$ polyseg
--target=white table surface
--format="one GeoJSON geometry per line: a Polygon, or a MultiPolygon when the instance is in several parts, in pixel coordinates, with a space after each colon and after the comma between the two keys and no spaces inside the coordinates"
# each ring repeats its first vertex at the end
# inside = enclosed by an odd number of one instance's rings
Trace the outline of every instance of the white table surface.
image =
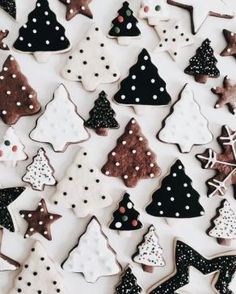
{"type": "MultiPolygon", "coordinates": [[[[149,141],[150,146],[157,155],[158,162],[162,170],[162,176],[156,179],[140,181],[135,189],[127,189],[120,179],[112,178],[106,179],[115,202],[111,206],[96,213],[110,241],[111,246],[117,251],[119,262],[124,266],[131,263],[140,285],[146,290],[152,285],[173,271],[173,240],[175,236],[179,236],[205,256],[210,256],[231,250],[236,250],[236,241],[229,247],[223,247],[217,244],[215,239],[208,236],[205,232],[222,199],[218,197],[211,199],[207,198],[205,181],[215,173],[210,171],[201,169],[200,162],[196,160],[195,154],[204,151],[206,147],[211,147],[220,152],[220,147],[215,140],[206,146],[195,146],[189,154],[181,154],[176,146],[161,143],[155,137],[163,119],[169,112],[169,107],[149,109],[146,116],[136,116],[131,107],[123,107],[112,103],[121,127],[117,130],[110,131],[108,137],[99,137],[91,130],[91,140],[81,144],[91,151],[94,162],[100,167],[105,163],[107,154],[116,145],[116,139],[123,133],[124,127],[131,117],[136,117],[149,141]],[[181,159],[186,169],[187,174],[192,178],[194,187],[201,195],[200,201],[205,208],[206,214],[200,218],[185,220],[170,220],[168,226],[164,219],[149,216],[145,211],[145,207],[150,200],[152,192],[159,186],[160,181],[177,157],[181,159]],[[150,223],[156,226],[167,264],[164,268],[156,268],[153,274],[144,273],[139,265],[132,262],[131,257],[150,223]],[[112,217],[112,213],[125,190],[131,194],[131,198],[140,212],[144,229],[133,233],[131,238],[122,238],[114,231],[108,230],[108,225],[112,217]]],[[[227,74],[236,80],[236,65],[234,57],[220,57],[219,54],[226,45],[222,32],[223,27],[235,32],[236,28],[236,21],[209,17],[197,35],[197,41],[193,46],[184,48],[177,62],[173,62],[169,55],[165,52],[157,55],[152,55],[153,62],[157,65],[160,74],[165,80],[173,102],[177,99],[178,93],[188,81],[196,94],[195,98],[201,106],[203,114],[209,119],[210,128],[215,137],[219,136],[222,124],[227,124],[235,129],[236,121],[235,116],[229,113],[227,107],[217,110],[213,107],[217,98],[210,90],[212,86],[221,85],[223,77],[227,74]],[[217,79],[209,79],[206,85],[197,84],[192,77],[184,74],[183,70],[188,64],[189,58],[194,55],[196,49],[206,37],[210,37],[218,62],[218,66],[221,72],[221,77],[217,79]]],[[[60,55],[54,55],[47,64],[38,64],[33,56],[12,51],[32,85],[38,92],[39,99],[43,106],[52,98],[53,92],[59,83],[63,82],[69,89],[73,101],[77,104],[79,113],[86,118],[100,90],[106,90],[110,99],[118,89],[119,83],[102,86],[94,93],[86,93],[79,83],[64,81],[59,73],[66,60],[68,53],[60,55]]],[[[56,179],[61,179],[65,170],[78,149],[79,145],[70,146],[65,153],[55,154],[49,146],[32,142],[28,136],[35,123],[37,116],[22,118],[15,127],[26,147],[26,151],[29,156],[28,161],[22,162],[14,169],[0,165],[0,183],[5,187],[22,185],[21,177],[39,146],[44,146],[55,170],[56,179]]],[[[53,241],[49,242],[36,234],[34,238],[40,240],[47,249],[50,256],[60,263],[64,260],[70,250],[76,243],[79,236],[84,230],[89,218],[77,219],[70,210],[63,209],[49,204],[49,209],[53,212],[62,214],[63,218],[53,224],[52,229],[53,241]]],[[[20,218],[18,211],[22,209],[34,209],[42,196],[49,200],[55,189],[50,187],[43,192],[36,192],[28,188],[24,194],[15,201],[11,208],[20,232],[14,233],[5,232],[2,247],[3,252],[22,263],[35,239],[23,239],[23,235],[27,226],[26,222],[20,218]]],[[[137,55],[144,46],[151,53],[158,42],[158,38],[153,28],[149,27],[145,21],[141,20],[139,26],[142,32],[142,39],[133,42],[129,47],[120,47],[115,40],[110,40],[111,48],[119,65],[123,78],[127,75],[129,67],[136,62],[137,55]]],[[[87,284],[82,275],[63,272],[65,283],[69,289],[68,294],[90,294],[94,293],[101,294],[114,293],[114,287],[119,280],[119,276],[101,278],[96,284],[87,284]]],[[[80,15],[68,23],[65,19],[65,6],[57,0],[50,0],[50,6],[57,14],[58,19],[66,28],[67,34],[73,46],[78,42],[90,26],[91,20],[80,15]]],[[[14,22],[8,15],[0,10],[0,29],[10,29],[10,34],[6,42],[11,46],[18,34],[18,28],[26,22],[28,13],[33,9],[36,1],[28,0],[17,0],[18,12],[18,22],[14,22]]],[[[121,6],[123,0],[92,0],[91,7],[94,14],[94,19],[106,33],[109,29],[111,20],[116,16],[117,11],[121,6]]],[[[190,284],[178,293],[207,294],[214,293],[210,285],[212,276],[206,277],[194,270],[191,270],[190,284]]],[[[7,294],[12,284],[17,272],[0,273],[0,294],[7,294]]],[[[190,18],[187,11],[169,5],[171,16],[182,20],[187,30],[190,31],[190,18]]],[[[233,192],[230,187],[226,196],[236,211],[236,202],[233,197],[233,192]]],[[[139,8],[140,0],[129,0],[131,7],[136,13],[139,8]]],[[[0,51],[0,65],[4,62],[9,52],[0,51]]],[[[4,133],[7,127],[0,121],[0,138],[4,133]]],[[[236,4],[234,0],[228,1],[236,12],[236,4]]],[[[236,292],[236,278],[230,288],[236,292]]]]}

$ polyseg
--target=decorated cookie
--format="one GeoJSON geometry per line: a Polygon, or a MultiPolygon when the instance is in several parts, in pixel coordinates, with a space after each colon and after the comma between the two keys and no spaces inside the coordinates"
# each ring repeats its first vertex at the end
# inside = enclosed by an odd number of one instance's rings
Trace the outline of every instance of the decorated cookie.
{"type": "Polygon", "coordinates": [[[2,241],[3,229],[0,229],[0,272],[7,271],[13,271],[17,270],[20,266],[20,264],[16,261],[5,255],[1,252],[1,245],[2,241]]]}
{"type": "Polygon", "coordinates": [[[159,25],[160,21],[165,21],[169,20],[169,12],[167,7],[166,0],[157,0],[159,1],[153,0],[142,0],[141,5],[139,12],[139,18],[142,19],[147,19],[148,23],[150,26],[154,26],[159,25]]]}
{"type": "Polygon", "coordinates": [[[236,59],[236,33],[232,32],[228,30],[224,29],[223,32],[224,36],[226,40],[227,44],[226,48],[222,51],[220,55],[223,56],[234,56],[236,59]]]}
{"type": "Polygon", "coordinates": [[[19,294],[17,293],[26,294],[31,294],[35,293],[40,294],[48,293],[55,294],[53,293],[65,294],[69,294],[68,290],[64,286],[64,282],[63,278],[61,274],[58,270],[58,266],[54,262],[47,254],[47,250],[43,247],[39,241],[36,241],[30,251],[28,257],[25,261],[22,267],[21,271],[16,278],[14,284],[12,288],[9,292],[9,294],[19,294]]]}
{"type": "MultiPolygon", "coordinates": [[[[207,169],[216,170],[216,175],[211,178],[207,181],[208,191],[208,196],[211,197],[217,195],[224,196],[227,191],[230,184],[234,185],[236,188],[236,132],[230,129],[230,127],[226,125],[223,125],[221,134],[218,138],[218,142],[221,146],[223,151],[221,153],[217,153],[212,149],[207,149],[204,153],[195,155],[202,164],[202,168],[207,169]]],[[[236,193],[235,196],[236,199],[236,193]]]]}
{"type": "Polygon", "coordinates": [[[62,76],[66,79],[81,82],[86,91],[94,91],[100,84],[113,83],[119,79],[120,75],[119,71],[117,67],[114,59],[110,53],[109,46],[106,38],[101,31],[94,23],[80,42],[77,47],[75,51],[69,56],[66,64],[62,71],[62,76]]]}
{"type": "Polygon", "coordinates": [[[156,164],[156,157],[149,147],[147,139],[144,136],[141,131],[141,129],[136,120],[133,117],[126,126],[125,130],[123,135],[117,139],[117,144],[115,148],[108,154],[108,159],[106,163],[102,168],[102,171],[105,175],[113,177],[121,177],[124,183],[128,187],[135,187],[140,179],[151,179],[156,177],[160,175],[161,171],[160,167],[156,164]]]}
{"type": "Polygon", "coordinates": [[[28,210],[21,210],[20,213],[21,217],[26,220],[27,224],[28,222],[28,227],[26,232],[24,236],[26,238],[28,238],[37,233],[41,234],[44,237],[49,240],[52,240],[50,225],[62,217],[61,216],[61,215],[49,213],[44,199],[41,199],[36,210],[32,211],[28,210]]]}
{"type": "Polygon", "coordinates": [[[152,201],[146,208],[147,213],[154,216],[158,217],[173,218],[188,218],[199,217],[204,215],[204,210],[199,201],[200,196],[198,192],[192,187],[192,180],[186,175],[184,166],[180,160],[177,160],[172,166],[169,174],[162,180],[161,187],[153,193],[152,197],[152,201]]]}
{"type": "Polygon", "coordinates": [[[227,245],[227,246],[231,245],[231,240],[232,240],[236,239],[236,214],[233,210],[230,204],[227,200],[223,200],[220,207],[218,208],[216,217],[213,218],[211,222],[211,226],[208,231],[209,236],[216,238],[218,243],[221,245],[227,245]]]}
{"type": "Polygon", "coordinates": [[[1,8],[12,17],[15,19],[16,19],[16,5],[15,0],[0,0],[0,8],[1,8]]]}
{"type": "Polygon", "coordinates": [[[215,78],[219,77],[220,73],[217,67],[216,68],[216,63],[218,62],[214,55],[214,51],[210,45],[210,43],[211,43],[209,39],[205,39],[200,47],[196,50],[196,55],[191,58],[189,62],[190,62],[190,64],[184,71],[186,74],[193,75],[196,81],[200,83],[206,83],[208,78],[215,78]]]}
{"type": "Polygon", "coordinates": [[[160,40],[156,48],[155,47],[155,52],[158,52],[167,51],[174,61],[178,58],[183,47],[189,46],[193,44],[194,44],[195,40],[191,34],[187,33],[183,27],[182,22],[174,20],[176,21],[160,22],[157,26],[156,24],[155,29],[160,39],[160,40]]]}
{"type": "MultiPolygon", "coordinates": [[[[130,233],[132,231],[142,228],[142,224],[139,220],[139,213],[134,207],[134,203],[130,200],[130,196],[128,193],[124,193],[122,200],[119,203],[118,208],[114,211],[113,215],[113,219],[110,225],[109,224],[109,228],[113,230],[117,230],[119,232],[125,231],[130,233]]],[[[131,234],[126,234],[129,235],[131,234]]]]}
{"type": "Polygon", "coordinates": [[[60,84],[54,93],[53,99],[46,105],[44,113],[38,118],[36,124],[35,128],[31,131],[30,136],[31,139],[38,142],[42,142],[50,144],[55,152],[63,152],[67,149],[68,145],[82,142],[88,140],[90,136],[87,131],[84,127],[84,121],[77,111],[77,107],[70,98],[69,92],[63,84],[60,84]]]}
{"type": "Polygon", "coordinates": [[[209,259],[204,257],[195,250],[185,243],[177,239],[175,242],[175,269],[173,273],[165,278],[161,281],[154,285],[147,293],[152,294],[170,294],[177,293],[176,291],[189,283],[190,278],[189,275],[189,271],[190,267],[194,267],[204,275],[214,274],[214,277],[212,281],[212,286],[215,292],[221,294],[234,294],[229,288],[231,282],[235,274],[236,268],[236,253],[232,252],[224,253],[221,255],[216,256],[209,259]]]}
{"type": "Polygon", "coordinates": [[[126,0],[123,4],[122,8],[118,10],[118,15],[112,22],[112,27],[108,33],[108,37],[112,38],[116,38],[118,43],[121,45],[129,45],[133,39],[139,39],[141,34],[141,33],[137,25],[138,21],[133,14],[133,11],[130,9],[129,4],[126,0]]]}
{"type": "Polygon", "coordinates": [[[52,198],[53,204],[58,204],[63,206],[67,208],[72,208],[74,214],[78,217],[85,217],[90,214],[92,214],[97,210],[108,206],[112,203],[112,199],[109,193],[107,192],[105,178],[102,174],[93,163],[90,162],[88,152],[82,147],[78,152],[75,158],[67,170],[62,180],[57,184],[56,191],[52,198]]]}
{"type": "Polygon", "coordinates": [[[107,98],[107,94],[103,91],[99,93],[99,97],[95,100],[94,106],[92,109],[89,113],[90,114],[90,118],[84,123],[86,127],[94,129],[97,134],[103,136],[107,136],[108,134],[108,129],[114,129],[119,128],[119,125],[115,118],[115,113],[111,106],[110,102],[107,98]]]}
{"type": "Polygon", "coordinates": [[[89,5],[92,0],[61,0],[59,1],[66,5],[67,10],[66,13],[66,18],[68,21],[75,17],[77,14],[81,14],[88,17],[89,18],[93,18],[92,12],[91,11],[89,7],[89,5]]]}
{"type": "Polygon", "coordinates": [[[167,0],[167,3],[187,10],[190,12],[191,17],[191,21],[192,33],[195,34],[197,33],[203,24],[206,20],[208,16],[212,16],[221,18],[225,18],[229,19],[234,17],[234,12],[229,9],[223,0],[218,0],[210,1],[206,6],[206,4],[205,0],[167,0]]]}
{"type": "Polygon", "coordinates": [[[16,231],[15,230],[13,219],[8,208],[9,205],[13,202],[24,192],[25,188],[26,187],[16,187],[12,188],[1,188],[0,191],[0,227],[6,228],[7,229],[12,232],[16,231]]]}
{"type": "Polygon", "coordinates": [[[142,293],[142,288],[138,285],[136,276],[134,275],[130,266],[128,265],[124,271],[118,284],[115,289],[115,294],[138,294],[142,293]]]}
{"type": "Polygon", "coordinates": [[[170,103],[171,98],[166,88],[166,84],[164,80],[159,75],[157,67],[152,63],[151,58],[149,54],[146,49],[143,49],[139,55],[137,63],[132,66],[129,71],[129,75],[121,82],[119,91],[115,94],[114,99],[118,104],[132,106],[136,112],[141,114],[145,106],[164,106],[170,103]]]}
{"type": "Polygon", "coordinates": [[[116,275],[121,271],[121,267],[117,260],[116,256],[116,252],[110,247],[108,237],[103,233],[101,225],[96,217],[92,217],[84,233],[80,237],[78,243],[70,252],[67,258],[62,265],[62,268],[67,271],[70,272],[82,273],[86,281],[90,283],[95,283],[100,277],[116,275]]]}
{"type": "Polygon", "coordinates": [[[9,46],[8,48],[7,44],[5,44],[3,40],[8,36],[9,32],[8,30],[0,30],[0,49],[3,50],[9,50],[9,46]]]}
{"type": "Polygon", "coordinates": [[[219,98],[215,105],[215,108],[220,108],[224,106],[225,105],[227,105],[229,109],[232,114],[236,114],[236,83],[234,83],[230,80],[228,76],[225,76],[222,87],[216,87],[212,88],[212,92],[217,95],[218,95],[219,98]]]}
{"type": "Polygon", "coordinates": [[[27,159],[28,157],[24,151],[25,147],[15,133],[14,129],[11,127],[9,127],[6,132],[0,145],[0,162],[8,163],[14,167],[16,166],[19,161],[23,161],[27,159]]]}
{"type": "Polygon", "coordinates": [[[159,243],[159,240],[156,231],[155,226],[151,225],[148,230],[146,234],[144,235],[143,240],[138,246],[138,251],[134,254],[133,259],[135,262],[141,264],[144,271],[147,272],[152,273],[154,267],[161,267],[165,266],[165,261],[163,257],[163,250],[159,243]]]}
{"type": "Polygon", "coordinates": [[[54,176],[54,170],[50,163],[49,159],[46,154],[46,151],[42,148],[40,148],[37,153],[33,158],[33,160],[31,164],[27,166],[25,175],[23,176],[22,180],[27,183],[31,185],[32,189],[39,191],[43,191],[46,185],[47,186],[52,186],[56,185],[56,180],[54,176]]]}
{"type": "Polygon", "coordinates": [[[3,65],[2,70],[0,73],[0,97],[1,95],[0,104],[0,117],[2,118],[3,122],[9,125],[15,124],[19,119],[20,117],[33,115],[39,112],[41,107],[37,99],[37,94],[34,89],[30,86],[26,77],[22,73],[19,65],[13,56],[9,55],[5,61],[3,65]]]}
{"type": "Polygon", "coordinates": [[[14,44],[14,48],[19,51],[26,53],[34,54],[34,55],[38,62],[47,62],[52,54],[56,54],[65,52],[69,51],[71,46],[69,41],[65,35],[65,29],[57,20],[55,13],[50,9],[49,4],[47,0],[37,0],[36,6],[34,10],[29,14],[28,18],[28,22],[20,28],[18,37],[14,44]]]}
{"type": "Polygon", "coordinates": [[[186,84],[181,92],[177,101],[172,107],[170,114],[168,115],[163,124],[163,127],[157,136],[162,142],[168,143],[177,144],[179,148],[182,153],[189,153],[194,145],[203,145],[208,143],[212,141],[213,137],[208,127],[208,123],[207,119],[203,116],[201,112],[200,107],[194,98],[194,94],[192,90],[188,84],[186,84]]]}

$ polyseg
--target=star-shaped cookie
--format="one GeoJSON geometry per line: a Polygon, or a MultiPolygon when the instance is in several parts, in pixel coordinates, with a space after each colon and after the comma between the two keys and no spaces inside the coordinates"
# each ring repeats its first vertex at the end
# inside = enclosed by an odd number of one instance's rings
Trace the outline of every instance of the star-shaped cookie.
{"type": "Polygon", "coordinates": [[[61,218],[61,215],[49,213],[44,199],[41,199],[36,210],[32,211],[26,210],[22,210],[20,211],[20,215],[25,219],[28,224],[28,227],[24,237],[27,238],[37,233],[41,234],[44,237],[49,240],[52,240],[51,232],[50,228],[51,224],[60,218],[61,218]]]}
{"type": "Polygon", "coordinates": [[[3,42],[3,38],[4,39],[8,36],[9,32],[8,30],[0,30],[0,49],[3,50],[9,50],[9,47],[3,42]]]}
{"type": "Polygon", "coordinates": [[[219,98],[215,105],[215,108],[220,108],[224,106],[225,105],[227,105],[229,109],[232,114],[236,114],[236,84],[232,84],[234,83],[226,76],[224,79],[222,87],[215,87],[211,89],[213,93],[219,96],[219,98]]]}
{"type": "Polygon", "coordinates": [[[180,52],[181,48],[187,46],[192,45],[195,41],[193,36],[185,31],[180,21],[170,21],[166,22],[159,22],[159,23],[155,28],[156,31],[160,39],[159,45],[155,48],[155,52],[167,51],[173,59],[174,60],[176,60],[180,52]]]}
{"type": "Polygon", "coordinates": [[[189,11],[191,16],[191,21],[192,33],[195,34],[197,33],[209,15],[210,16],[211,16],[223,18],[233,18],[234,16],[234,12],[230,10],[223,0],[208,0],[210,1],[202,0],[167,0],[167,3],[171,5],[179,7],[185,9],[189,11]]]}
{"type": "Polygon", "coordinates": [[[93,18],[92,12],[91,11],[89,7],[89,3],[93,0],[60,0],[62,3],[66,5],[67,9],[66,15],[66,19],[69,21],[70,20],[78,14],[81,14],[88,17],[89,18],[93,18]]]}
{"type": "Polygon", "coordinates": [[[8,188],[0,189],[0,227],[3,227],[7,229],[12,232],[16,231],[15,230],[13,220],[10,213],[8,209],[8,206],[13,202],[23,193],[26,188],[24,187],[15,187],[13,188],[8,188]]]}
{"type": "Polygon", "coordinates": [[[228,30],[224,29],[223,32],[225,38],[228,44],[227,44],[226,48],[222,51],[220,55],[223,56],[234,56],[236,59],[236,33],[232,32],[228,30]]]}

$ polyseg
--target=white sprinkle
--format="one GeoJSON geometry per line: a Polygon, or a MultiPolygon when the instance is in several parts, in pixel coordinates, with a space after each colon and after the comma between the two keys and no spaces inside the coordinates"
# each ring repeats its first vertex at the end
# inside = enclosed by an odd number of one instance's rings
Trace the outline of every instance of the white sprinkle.
{"type": "Polygon", "coordinates": [[[21,106],[21,102],[17,101],[19,102],[16,102],[17,107],[18,106],[21,106]]]}
{"type": "Polygon", "coordinates": [[[0,79],[3,80],[4,78],[4,76],[0,76],[0,79]]]}
{"type": "Polygon", "coordinates": [[[37,32],[37,30],[35,29],[33,29],[33,33],[36,34],[37,32]]]}
{"type": "Polygon", "coordinates": [[[164,212],[162,211],[159,212],[162,216],[164,212]]]}
{"type": "Polygon", "coordinates": [[[47,39],[45,43],[48,45],[50,44],[50,41],[48,40],[47,39]]]}
{"type": "Polygon", "coordinates": [[[120,163],[118,162],[115,163],[116,166],[120,166],[120,163]]]}
{"type": "Polygon", "coordinates": [[[139,141],[143,141],[143,137],[139,137],[139,141]]]}
{"type": "Polygon", "coordinates": [[[7,91],[6,93],[7,95],[11,95],[11,91],[7,91]]]}
{"type": "Polygon", "coordinates": [[[134,86],[132,86],[131,89],[133,91],[137,88],[134,86]]]}
{"type": "Polygon", "coordinates": [[[8,71],[8,68],[6,67],[3,68],[4,71],[8,71]]]}
{"type": "Polygon", "coordinates": [[[57,27],[56,25],[55,30],[57,30],[58,32],[59,28],[58,25],[57,27]]]}
{"type": "Polygon", "coordinates": [[[116,154],[116,152],[112,152],[112,156],[115,156],[116,154]]]}
{"type": "Polygon", "coordinates": [[[63,41],[66,39],[64,38],[66,37],[62,36],[59,38],[63,41]]]}
{"type": "Polygon", "coordinates": [[[32,47],[32,44],[30,43],[28,43],[28,47],[32,47]]]}
{"type": "Polygon", "coordinates": [[[128,175],[124,175],[124,179],[128,179],[128,175]]]}
{"type": "Polygon", "coordinates": [[[175,214],[176,217],[179,217],[180,215],[177,211],[175,214]]]}
{"type": "Polygon", "coordinates": [[[27,87],[23,86],[21,88],[23,91],[27,89],[25,88],[27,87]]]}
{"type": "Polygon", "coordinates": [[[152,178],[155,176],[154,173],[151,173],[150,176],[152,178]]]}
{"type": "Polygon", "coordinates": [[[150,150],[149,152],[148,150],[147,155],[150,156],[151,154],[150,150]]]}
{"type": "Polygon", "coordinates": [[[38,21],[36,20],[38,19],[34,18],[32,20],[34,23],[38,21]]]}
{"type": "Polygon", "coordinates": [[[129,130],[129,134],[133,134],[133,131],[131,130],[129,130]]]}
{"type": "Polygon", "coordinates": [[[134,149],[132,151],[133,154],[136,154],[137,151],[134,149]]]}
{"type": "Polygon", "coordinates": [[[186,208],[184,209],[189,210],[190,207],[188,205],[184,207],[186,208]]]}
{"type": "Polygon", "coordinates": [[[50,25],[50,21],[47,20],[46,23],[48,25],[50,25]]]}
{"type": "Polygon", "coordinates": [[[48,11],[45,11],[44,13],[46,16],[49,15],[48,11]]]}
{"type": "Polygon", "coordinates": [[[135,98],[135,102],[139,102],[141,100],[139,98],[135,98]]]}
{"type": "Polygon", "coordinates": [[[124,146],[127,142],[126,141],[122,141],[122,143],[124,146]]]}
{"type": "Polygon", "coordinates": [[[132,75],[132,79],[135,80],[136,79],[136,75],[132,75]]]}
{"type": "Polygon", "coordinates": [[[21,36],[20,38],[19,36],[19,40],[22,41],[25,39],[21,36]]]}
{"type": "Polygon", "coordinates": [[[173,177],[176,177],[178,175],[175,173],[173,173],[173,177]]]}
{"type": "Polygon", "coordinates": [[[108,175],[111,173],[108,171],[106,171],[105,174],[108,175]]]}
{"type": "Polygon", "coordinates": [[[4,109],[2,112],[3,115],[6,115],[7,113],[6,109],[5,111],[4,109]]]}
{"type": "Polygon", "coordinates": [[[123,100],[127,97],[125,95],[121,95],[121,99],[123,100]]]}
{"type": "Polygon", "coordinates": [[[171,191],[171,187],[168,186],[167,189],[167,191],[171,191]]]}
{"type": "Polygon", "coordinates": [[[141,66],[141,70],[145,70],[146,67],[143,65],[141,66]]]}
{"type": "Polygon", "coordinates": [[[175,199],[176,198],[172,197],[169,199],[173,202],[175,199]]]}
{"type": "Polygon", "coordinates": [[[151,79],[151,83],[155,83],[155,79],[151,79]]]}
{"type": "Polygon", "coordinates": [[[137,171],[141,168],[138,166],[136,166],[135,169],[137,171]]]}
{"type": "Polygon", "coordinates": [[[160,206],[163,204],[160,202],[158,202],[157,205],[160,206]]]}
{"type": "Polygon", "coordinates": [[[12,77],[13,79],[16,78],[16,74],[12,74],[12,77]]]}

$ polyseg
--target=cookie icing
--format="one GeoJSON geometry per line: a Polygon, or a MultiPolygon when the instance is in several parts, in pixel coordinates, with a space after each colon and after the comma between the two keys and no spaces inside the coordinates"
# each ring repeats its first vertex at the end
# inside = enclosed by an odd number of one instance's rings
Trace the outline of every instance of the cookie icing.
{"type": "Polygon", "coordinates": [[[180,94],[179,99],[172,107],[171,113],[167,117],[164,122],[164,126],[158,134],[158,138],[163,142],[168,143],[177,144],[179,148],[182,153],[189,153],[194,145],[203,145],[211,142],[213,138],[212,134],[209,129],[207,119],[202,115],[200,107],[194,98],[194,94],[188,83],[186,84],[180,94]]]}
{"type": "Polygon", "coordinates": [[[0,0],[0,8],[1,8],[12,17],[15,19],[16,19],[16,4],[15,0],[0,0]]]}
{"type": "Polygon", "coordinates": [[[76,106],[70,98],[68,91],[62,83],[55,91],[53,99],[47,104],[44,112],[37,120],[35,128],[31,131],[30,136],[31,139],[38,142],[42,142],[50,144],[55,152],[62,152],[66,150],[69,144],[78,143],[89,139],[89,135],[84,126],[84,121],[77,112],[76,106]]]}
{"type": "Polygon", "coordinates": [[[112,55],[110,51],[108,41],[103,34],[101,30],[96,24],[92,24],[90,28],[86,34],[77,46],[77,47],[69,56],[67,62],[62,71],[62,76],[68,80],[81,82],[86,91],[94,91],[100,84],[113,83],[119,79],[120,73],[117,67],[115,60],[112,55]]]}
{"type": "Polygon", "coordinates": [[[139,285],[137,281],[137,279],[132,270],[130,266],[127,266],[123,273],[122,274],[121,279],[119,283],[116,287],[115,290],[115,294],[137,294],[142,293],[142,289],[139,285]]]}
{"type": "Polygon", "coordinates": [[[138,15],[140,19],[147,19],[149,25],[151,26],[155,26],[160,24],[160,21],[166,21],[170,18],[168,9],[167,5],[166,0],[157,0],[159,1],[153,0],[142,0],[140,9],[138,15]]]}
{"type": "Polygon", "coordinates": [[[70,252],[68,257],[64,263],[62,264],[62,268],[67,271],[72,272],[82,273],[84,276],[86,281],[90,283],[95,283],[100,277],[105,276],[110,276],[115,275],[121,271],[121,267],[116,258],[116,254],[114,250],[109,246],[108,240],[106,236],[103,232],[101,226],[95,216],[90,221],[85,231],[79,239],[78,245],[70,252]]]}

